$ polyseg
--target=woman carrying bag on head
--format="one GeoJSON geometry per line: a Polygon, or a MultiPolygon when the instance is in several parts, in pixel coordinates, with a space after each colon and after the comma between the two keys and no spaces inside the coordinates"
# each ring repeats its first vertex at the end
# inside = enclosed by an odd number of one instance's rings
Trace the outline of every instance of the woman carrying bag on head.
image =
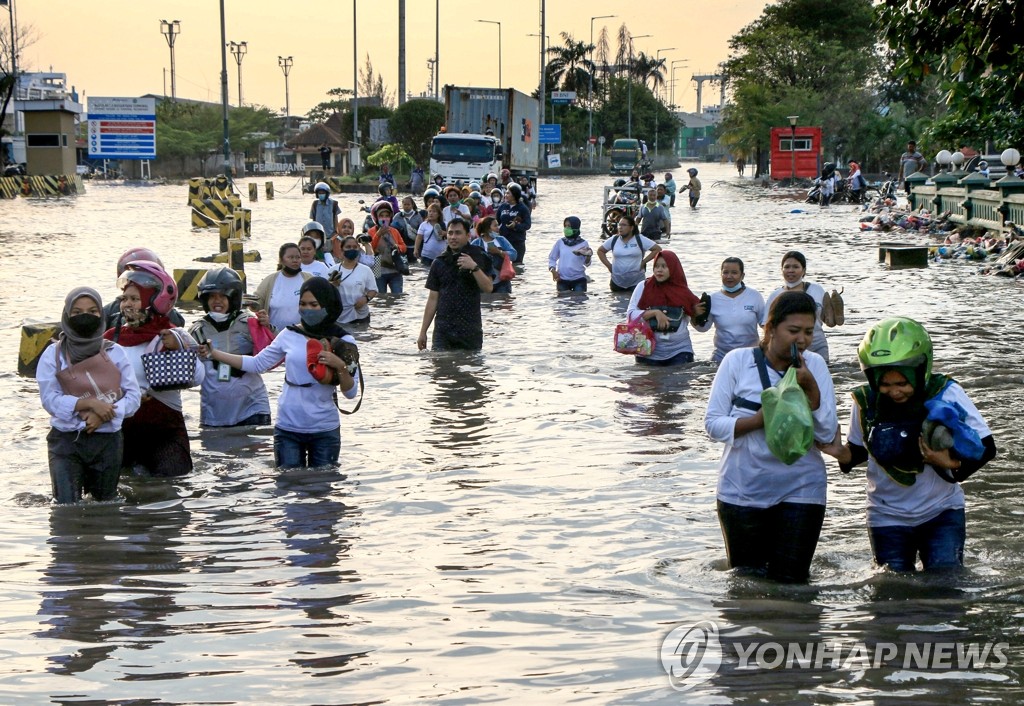
{"type": "Polygon", "coordinates": [[[57,340],[45,349],[39,360],[36,376],[43,408],[50,413],[51,429],[47,436],[49,467],[53,496],[56,502],[62,504],[80,501],[86,492],[99,502],[115,498],[122,459],[122,425],[125,418],[135,413],[140,403],[140,392],[131,363],[121,348],[103,339],[104,317],[100,295],[89,287],[78,287],[66,296],[61,322],[62,331],[57,340]]]}
{"type": "Polygon", "coordinates": [[[836,435],[837,415],[833,384],[824,359],[810,350],[817,308],[813,299],[803,292],[786,292],[777,297],[769,311],[763,339],[758,347],[734,349],[725,355],[714,378],[705,418],[705,429],[712,440],[724,443],[717,487],[717,508],[730,568],[745,568],[782,582],[806,582],[823,521],[826,501],[826,468],[820,452],[812,446],[789,465],[772,454],[765,431],[765,414],[760,403],[762,390],[777,386],[790,368],[796,366],[796,381],[804,392],[812,420],[814,441],[829,442],[836,435]]]}
{"type": "Polygon", "coordinates": [[[299,300],[300,324],[282,330],[271,344],[255,356],[239,356],[204,346],[200,355],[248,372],[264,373],[285,359],[285,384],[278,401],[274,438],[275,464],[280,468],[313,467],[338,464],[341,442],[336,387],[348,399],[354,399],[359,392],[357,382],[358,356],[355,352],[355,339],[336,323],[342,308],[340,295],[336,287],[323,278],[312,278],[302,284],[299,300]],[[339,341],[348,345],[347,362],[333,352],[341,349],[339,341]]]}

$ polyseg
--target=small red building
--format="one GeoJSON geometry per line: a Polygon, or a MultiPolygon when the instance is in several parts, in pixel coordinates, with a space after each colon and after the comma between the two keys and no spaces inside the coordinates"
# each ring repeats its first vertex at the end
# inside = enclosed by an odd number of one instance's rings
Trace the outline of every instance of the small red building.
{"type": "Polygon", "coordinates": [[[777,180],[796,178],[814,178],[819,175],[822,161],[822,131],[821,127],[797,125],[795,129],[788,126],[771,128],[770,174],[772,179],[777,180]]]}

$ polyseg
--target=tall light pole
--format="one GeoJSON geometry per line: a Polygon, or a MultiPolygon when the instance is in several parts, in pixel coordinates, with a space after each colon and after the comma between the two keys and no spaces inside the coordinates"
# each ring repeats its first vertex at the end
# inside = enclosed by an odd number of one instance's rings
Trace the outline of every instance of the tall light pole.
{"type": "Polygon", "coordinates": [[[501,21],[483,20],[478,19],[476,22],[494,24],[498,26],[498,33],[499,65],[498,67],[499,89],[502,88],[502,42],[501,21]]]}
{"type": "Polygon", "coordinates": [[[283,72],[285,80],[286,103],[285,110],[285,120],[286,130],[290,125],[290,111],[289,88],[289,74],[294,62],[292,56],[284,57],[278,55],[278,63],[283,72]]]}
{"type": "MultiPolygon", "coordinates": [[[[664,51],[665,52],[674,50],[677,48],[671,48],[658,49],[656,52],[656,61],[660,61],[660,53],[664,51]]],[[[659,91],[659,99],[662,99],[662,95],[664,90],[664,86],[663,85],[659,91]]]]}
{"type": "Polygon", "coordinates": [[[165,38],[170,50],[171,97],[172,101],[176,101],[175,59],[174,45],[176,37],[180,32],[180,21],[176,20],[171,21],[161,20],[160,25],[161,31],[165,38]]]}
{"type": "MultiPolygon", "coordinates": [[[[655,114],[655,128],[654,145],[655,157],[658,157],[659,127],[659,112],[660,106],[657,106],[655,114]]],[[[656,50],[656,62],[660,62],[660,53],[663,51],[668,51],[675,50],[674,46],[673,48],[665,48],[656,50]]],[[[662,102],[661,95],[664,89],[663,85],[657,94],[656,98],[659,104],[662,102]]]]}
{"type": "MultiPolygon", "coordinates": [[[[546,13],[546,0],[540,0],[540,24],[539,31],[541,47],[540,60],[540,94],[542,111],[542,117],[546,111],[547,98],[546,73],[546,52],[549,41],[545,41],[547,38],[545,33],[546,13]]],[[[552,107],[552,122],[553,120],[553,105],[552,107]]],[[[541,121],[544,122],[543,116],[541,121]]]]}
{"type": "Polygon", "coordinates": [[[595,16],[590,18],[590,60],[589,83],[588,108],[588,137],[589,167],[593,169],[593,163],[594,151],[593,146],[589,141],[593,136],[593,74],[595,69],[593,61],[593,51],[594,47],[593,36],[594,20],[599,19],[614,18],[616,15],[607,15],[603,16],[595,16]]]}
{"type": "MultiPolygon", "coordinates": [[[[674,94],[676,83],[675,72],[677,65],[685,66],[688,59],[680,59],[671,62],[670,98],[670,110],[675,113],[677,107],[675,103],[674,94]]],[[[673,152],[676,156],[681,155],[681,149],[678,148],[678,127],[677,125],[676,135],[673,136],[673,152]]]]}
{"type": "MultiPolygon", "coordinates": [[[[541,90],[546,90],[546,79],[544,75],[545,63],[545,56],[546,48],[550,43],[550,36],[536,33],[529,33],[525,36],[543,38],[541,42],[541,50],[540,67],[542,79],[541,80],[541,90]]],[[[546,116],[546,102],[541,94],[541,122],[544,123],[547,121],[546,116]]]]}
{"type": "Polygon", "coordinates": [[[633,39],[648,38],[653,35],[647,35],[630,36],[629,41],[629,65],[627,68],[627,84],[628,88],[627,109],[627,137],[631,138],[632,118],[632,87],[633,79],[632,75],[633,69],[633,39]]]}
{"type": "Polygon", "coordinates": [[[796,126],[799,116],[795,115],[790,115],[788,118],[791,128],[791,141],[790,145],[791,157],[791,172],[790,185],[794,185],[796,176],[795,171],[795,134],[796,126]]]}
{"type": "Polygon", "coordinates": [[[239,43],[232,41],[229,44],[229,49],[237,64],[238,70],[238,105],[240,108],[243,104],[242,81],[241,65],[244,57],[247,52],[247,42],[244,41],[239,43]]]}
{"type": "Polygon", "coordinates": [[[229,97],[228,84],[226,28],[224,0],[220,0],[219,6],[220,14],[220,24],[221,76],[221,94],[223,129],[223,144],[224,174],[230,181],[231,177],[231,157],[229,131],[228,102],[229,97]]]}
{"type": "Polygon", "coordinates": [[[349,162],[350,172],[357,173],[360,161],[359,149],[360,145],[360,136],[358,118],[359,95],[358,90],[358,63],[357,34],[357,0],[353,0],[353,37],[352,41],[353,51],[353,100],[352,104],[353,110],[353,136],[349,162]]]}
{"type": "Polygon", "coordinates": [[[439,29],[440,25],[439,16],[439,4],[440,0],[436,0],[435,5],[435,51],[433,68],[434,82],[434,99],[439,100],[439,88],[440,84],[439,73],[439,29]]]}

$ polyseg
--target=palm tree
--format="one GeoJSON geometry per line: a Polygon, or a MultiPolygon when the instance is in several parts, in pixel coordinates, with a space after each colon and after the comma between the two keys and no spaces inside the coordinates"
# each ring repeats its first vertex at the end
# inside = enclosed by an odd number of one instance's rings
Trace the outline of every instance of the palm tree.
{"type": "Polygon", "coordinates": [[[666,59],[660,59],[647,55],[641,51],[634,59],[631,73],[634,79],[638,80],[646,85],[650,81],[652,92],[656,93],[665,83],[664,71],[666,59]]]}
{"type": "Polygon", "coordinates": [[[548,63],[549,75],[554,86],[560,86],[561,90],[581,92],[586,93],[589,88],[591,78],[594,72],[594,65],[590,58],[594,45],[574,40],[572,36],[566,32],[560,32],[565,46],[556,46],[548,48],[547,52],[552,57],[548,63]]]}

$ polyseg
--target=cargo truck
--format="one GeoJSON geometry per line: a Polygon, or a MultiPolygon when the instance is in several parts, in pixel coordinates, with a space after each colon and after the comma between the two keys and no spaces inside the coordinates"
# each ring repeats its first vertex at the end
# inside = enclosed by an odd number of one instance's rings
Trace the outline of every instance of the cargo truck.
{"type": "Polygon", "coordinates": [[[475,88],[448,85],[444,87],[445,107],[445,126],[432,140],[430,165],[431,179],[440,174],[446,186],[460,181],[464,184],[474,181],[483,182],[488,173],[500,174],[507,167],[514,179],[526,175],[535,186],[540,157],[538,138],[539,122],[539,101],[514,89],[475,88]]]}

